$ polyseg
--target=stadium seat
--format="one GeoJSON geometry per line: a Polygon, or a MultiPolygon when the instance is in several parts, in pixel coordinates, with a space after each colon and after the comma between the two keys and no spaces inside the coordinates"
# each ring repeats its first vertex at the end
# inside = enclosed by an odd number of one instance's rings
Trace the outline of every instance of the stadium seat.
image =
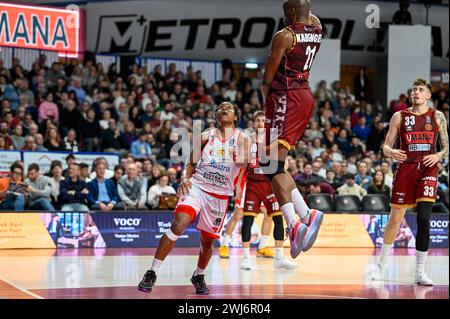
{"type": "Polygon", "coordinates": [[[354,195],[337,195],[335,198],[335,211],[340,212],[360,212],[361,202],[358,196],[354,195]]]}
{"type": "Polygon", "coordinates": [[[388,200],[385,195],[381,194],[368,194],[363,197],[362,204],[362,211],[367,212],[386,212],[390,210],[388,202],[388,200]]]}
{"type": "Polygon", "coordinates": [[[309,194],[307,197],[308,202],[308,206],[313,209],[316,209],[324,212],[328,212],[333,211],[333,199],[331,195],[329,194],[320,193],[317,193],[313,194],[309,194]]]}

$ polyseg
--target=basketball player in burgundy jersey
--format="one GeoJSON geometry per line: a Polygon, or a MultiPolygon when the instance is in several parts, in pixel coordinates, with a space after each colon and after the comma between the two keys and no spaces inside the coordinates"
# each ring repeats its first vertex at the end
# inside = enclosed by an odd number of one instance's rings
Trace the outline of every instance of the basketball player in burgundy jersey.
{"type": "Polygon", "coordinates": [[[431,286],[434,282],[425,274],[425,264],[429,246],[430,226],[430,214],[436,198],[437,186],[437,163],[447,157],[449,149],[446,118],[442,112],[427,107],[427,102],[431,98],[432,90],[431,86],[426,80],[418,79],[413,84],[413,90],[411,94],[412,105],[409,109],[397,112],[392,117],[383,149],[384,154],[397,160],[398,164],[394,177],[391,201],[391,213],[384,234],[384,241],[376,270],[372,274],[372,280],[382,280],[388,265],[387,260],[407,208],[416,206],[417,214],[416,265],[415,284],[431,286]],[[441,150],[437,153],[437,138],[438,134],[441,142],[441,150]],[[392,148],[398,138],[400,145],[399,149],[392,148]]]}
{"type": "Polygon", "coordinates": [[[272,182],[273,188],[288,226],[288,232],[291,243],[291,258],[296,258],[301,251],[306,251],[311,248],[317,237],[323,218],[323,212],[309,209],[290,174],[285,171],[285,160],[290,150],[294,148],[307,127],[313,112],[314,104],[314,98],[309,86],[308,80],[312,64],[321,44],[322,38],[322,29],[319,19],[310,13],[310,5],[309,0],[288,0],[283,3],[284,18],[286,27],[275,34],[272,43],[271,52],[266,65],[262,83],[262,91],[265,98],[266,127],[266,140],[268,156],[271,164],[276,162],[276,169],[267,166],[267,161],[260,161],[267,176],[272,182]],[[296,213],[300,215],[300,220],[296,218],[296,213]]]}

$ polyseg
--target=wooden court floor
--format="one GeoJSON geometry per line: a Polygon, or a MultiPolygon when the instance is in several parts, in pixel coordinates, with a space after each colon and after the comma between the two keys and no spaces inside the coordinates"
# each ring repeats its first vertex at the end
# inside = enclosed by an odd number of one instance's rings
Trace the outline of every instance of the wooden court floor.
{"type": "MultiPolygon", "coordinates": [[[[69,298],[94,299],[206,299],[210,298],[231,299],[292,299],[444,299],[449,299],[449,257],[447,249],[432,249],[426,267],[427,273],[435,282],[435,287],[420,287],[413,284],[415,260],[415,251],[407,249],[396,249],[390,259],[390,266],[385,280],[381,282],[372,282],[367,275],[376,261],[377,249],[351,248],[315,248],[308,252],[302,254],[295,260],[300,266],[294,270],[279,270],[274,268],[272,259],[256,258],[252,249],[252,270],[246,271],[239,269],[242,257],[240,248],[231,248],[230,259],[220,259],[215,253],[204,277],[210,288],[210,296],[197,296],[189,280],[196,266],[198,248],[176,248],[160,269],[156,286],[150,295],[137,291],[136,286],[151,263],[155,249],[108,249],[15,250],[0,250],[0,299],[25,299],[36,298],[65,299],[69,298]]],[[[289,254],[286,248],[285,257],[289,254]]]]}

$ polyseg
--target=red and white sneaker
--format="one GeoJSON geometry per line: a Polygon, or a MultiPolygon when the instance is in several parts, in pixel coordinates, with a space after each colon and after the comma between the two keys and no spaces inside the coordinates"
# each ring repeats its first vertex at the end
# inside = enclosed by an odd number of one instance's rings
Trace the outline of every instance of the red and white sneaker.
{"type": "Polygon", "coordinates": [[[323,216],[324,216],[323,212],[313,209],[311,209],[309,213],[309,222],[305,225],[307,226],[307,230],[304,241],[302,250],[305,251],[309,250],[312,247],[316,240],[323,220],[323,216]]]}
{"type": "Polygon", "coordinates": [[[295,259],[300,253],[302,250],[304,240],[308,227],[304,224],[299,221],[297,221],[294,225],[293,227],[287,229],[287,231],[290,241],[290,253],[291,257],[295,259]]]}

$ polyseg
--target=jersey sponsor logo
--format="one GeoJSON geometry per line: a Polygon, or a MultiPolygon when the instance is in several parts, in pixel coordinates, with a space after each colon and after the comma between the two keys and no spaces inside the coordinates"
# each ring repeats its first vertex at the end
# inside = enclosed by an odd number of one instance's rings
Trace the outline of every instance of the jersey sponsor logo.
{"type": "Polygon", "coordinates": [[[220,186],[226,186],[228,182],[228,178],[218,173],[203,172],[203,177],[207,182],[220,186]]]}
{"type": "Polygon", "coordinates": [[[215,210],[210,210],[210,214],[212,214],[214,216],[219,217],[223,217],[225,214],[225,212],[223,212],[215,210]]]}
{"type": "Polygon", "coordinates": [[[408,146],[408,151],[412,152],[423,151],[430,151],[431,149],[431,145],[429,144],[411,144],[409,145],[408,146]]]}
{"type": "Polygon", "coordinates": [[[437,178],[433,176],[427,176],[423,178],[422,177],[422,181],[437,181],[437,178]]]}
{"type": "Polygon", "coordinates": [[[321,43],[322,39],[322,35],[321,34],[305,33],[297,33],[296,35],[296,39],[298,43],[321,43]]]}
{"type": "Polygon", "coordinates": [[[412,132],[410,133],[406,133],[404,136],[407,144],[416,144],[433,143],[434,137],[434,133],[432,132],[412,132]]]}
{"type": "Polygon", "coordinates": [[[230,172],[230,167],[223,165],[224,164],[217,163],[215,159],[212,159],[212,160],[209,166],[220,171],[228,173],[230,172]]]}

